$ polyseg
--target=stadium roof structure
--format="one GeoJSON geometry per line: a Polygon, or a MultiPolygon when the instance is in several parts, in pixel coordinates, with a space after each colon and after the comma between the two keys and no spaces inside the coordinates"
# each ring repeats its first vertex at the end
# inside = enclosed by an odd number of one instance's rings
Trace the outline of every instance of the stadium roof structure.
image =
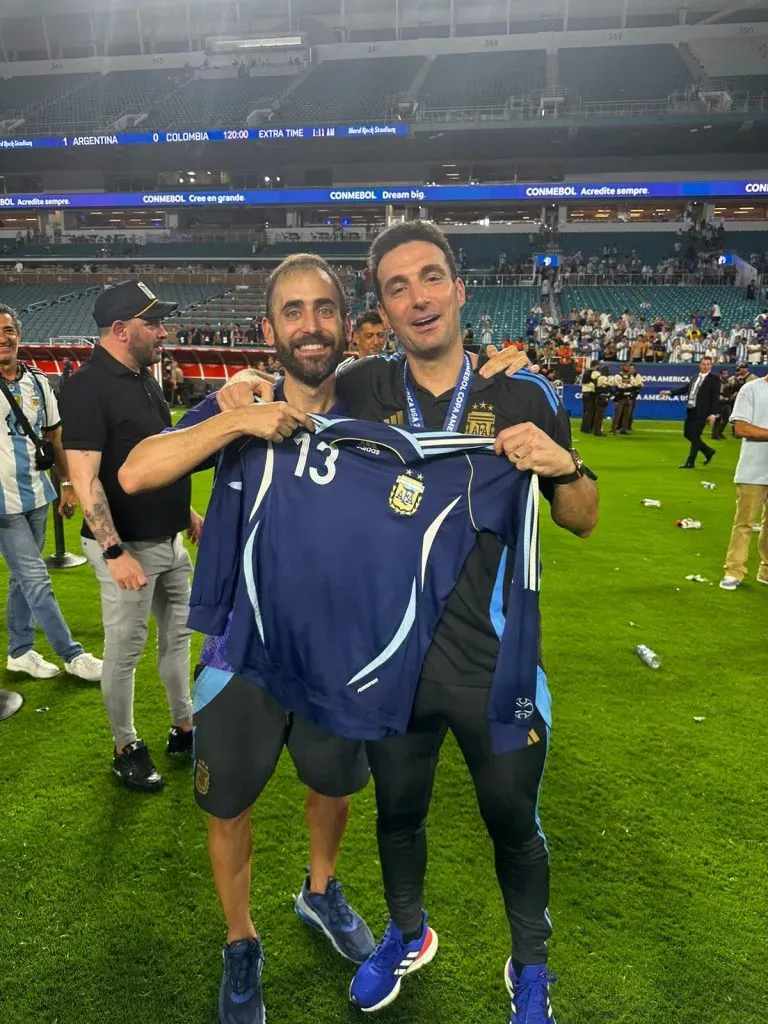
{"type": "Polygon", "coordinates": [[[504,0],[312,0],[219,0],[214,4],[193,0],[35,0],[5,0],[0,17],[0,58],[11,61],[192,51],[212,36],[273,33],[302,31],[309,45],[347,41],[497,34],[655,27],[680,24],[731,22],[768,22],[768,6],[764,0],[679,0],[675,4],[665,0],[504,0]]]}

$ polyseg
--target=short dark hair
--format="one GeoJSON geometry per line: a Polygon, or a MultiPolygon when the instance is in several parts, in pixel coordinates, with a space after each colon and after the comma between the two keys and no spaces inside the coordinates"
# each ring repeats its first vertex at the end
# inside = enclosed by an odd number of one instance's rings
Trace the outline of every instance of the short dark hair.
{"type": "Polygon", "coordinates": [[[370,275],[377,297],[381,302],[382,296],[378,274],[380,263],[384,256],[401,245],[416,241],[431,243],[441,250],[448,266],[453,281],[457,280],[458,273],[453,252],[444,232],[436,225],[428,221],[418,219],[393,224],[380,233],[374,240],[371,246],[368,263],[370,275]]]}
{"type": "Polygon", "coordinates": [[[272,301],[275,289],[280,281],[285,277],[297,271],[312,269],[326,274],[330,279],[337,293],[341,318],[343,322],[348,314],[347,300],[338,274],[322,257],[314,253],[296,253],[287,257],[271,272],[267,281],[265,301],[265,317],[272,322],[272,301]]]}
{"type": "Polygon", "coordinates": [[[383,326],[383,320],[379,313],[374,310],[367,310],[359,313],[355,319],[354,330],[356,331],[366,324],[369,323],[376,327],[383,326]]]}
{"type": "Polygon", "coordinates": [[[19,314],[15,308],[4,303],[0,303],[0,315],[6,315],[10,316],[14,324],[16,331],[21,335],[22,326],[19,314]]]}

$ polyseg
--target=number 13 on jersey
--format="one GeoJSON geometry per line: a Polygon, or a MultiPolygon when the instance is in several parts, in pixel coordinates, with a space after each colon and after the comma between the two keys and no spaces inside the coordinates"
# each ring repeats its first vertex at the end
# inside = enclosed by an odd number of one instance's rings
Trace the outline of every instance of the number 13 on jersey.
{"type": "MultiPolygon", "coordinates": [[[[320,470],[310,467],[308,472],[309,478],[314,484],[325,485],[332,481],[336,473],[336,463],[339,456],[339,449],[325,442],[321,442],[316,446],[318,452],[324,455],[324,467],[320,470]]],[[[295,476],[300,478],[305,475],[311,442],[311,435],[306,431],[302,431],[293,438],[295,443],[299,448],[299,455],[294,473],[295,476]]]]}

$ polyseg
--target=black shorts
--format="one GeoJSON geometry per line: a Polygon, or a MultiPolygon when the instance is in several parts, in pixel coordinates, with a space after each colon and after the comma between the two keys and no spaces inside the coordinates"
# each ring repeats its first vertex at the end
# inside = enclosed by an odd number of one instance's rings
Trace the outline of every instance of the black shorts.
{"type": "Polygon", "coordinates": [[[197,676],[194,693],[194,735],[195,799],[204,811],[218,818],[232,818],[246,810],[258,797],[275,771],[283,746],[287,747],[300,779],[305,785],[326,796],[335,797],[350,795],[364,788],[370,776],[363,742],[332,735],[311,722],[285,710],[265,689],[241,677],[207,667],[197,676]]]}

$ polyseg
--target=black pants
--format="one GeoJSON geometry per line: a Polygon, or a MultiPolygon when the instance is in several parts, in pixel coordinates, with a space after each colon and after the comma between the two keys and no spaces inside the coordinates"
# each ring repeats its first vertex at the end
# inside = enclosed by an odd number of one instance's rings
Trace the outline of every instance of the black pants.
{"type": "Polygon", "coordinates": [[[690,449],[687,461],[687,464],[694,465],[697,454],[701,451],[707,458],[716,452],[702,441],[701,435],[706,424],[708,418],[698,416],[695,410],[691,409],[686,411],[686,417],[684,427],[684,436],[690,443],[690,449]]]}
{"type": "Polygon", "coordinates": [[[593,428],[595,412],[595,396],[594,392],[583,392],[582,397],[583,415],[580,430],[585,433],[590,433],[593,428]]]}
{"type": "Polygon", "coordinates": [[[552,932],[548,914],[549,884],[548,850],[537,819],[538,796],[546,759],[547,731],[537,712],[533,721],[538,741],[524,748],[500,755],[492,753],[487,708],[489,689],[440,683],[421,679],[408,734],[365,744],[376,789],[378,843],[387,905],[394,923],[405,933],[419,930],[427,856],[425,826],[440,749],[449,728],[454,734],[472,777],[480,811],[494,846],[496,871],[511,931],[513,956],[524,964],[538,964],[547,961],[546,942],[552,932]]]}

